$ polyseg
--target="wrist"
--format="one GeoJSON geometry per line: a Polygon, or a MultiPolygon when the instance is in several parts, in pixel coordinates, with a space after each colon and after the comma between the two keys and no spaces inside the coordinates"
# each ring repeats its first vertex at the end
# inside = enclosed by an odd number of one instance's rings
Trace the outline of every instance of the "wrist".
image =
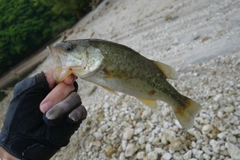
{"type": "Polygon", "coordinates": [[[0,148],[0,160],[19,160],[19,159],[13,156],[6,151],[1,147],[0,148]]]}

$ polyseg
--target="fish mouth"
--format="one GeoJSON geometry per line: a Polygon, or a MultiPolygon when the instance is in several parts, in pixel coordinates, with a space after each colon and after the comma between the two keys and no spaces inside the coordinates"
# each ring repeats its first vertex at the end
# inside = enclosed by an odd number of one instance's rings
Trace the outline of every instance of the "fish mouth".
{"type": "Polygon", "coordinates": [[[55,48],[50,46],[47,46],[47,49],[50,54],[53,64],[54,68],[53,75],[56,82],[57,83],[61,82],[62,81],[68,76],[72,74],[72,70],[71,68],[66,66],[65,63],[66,65],[66,56],[59,51],[55,48]]]}

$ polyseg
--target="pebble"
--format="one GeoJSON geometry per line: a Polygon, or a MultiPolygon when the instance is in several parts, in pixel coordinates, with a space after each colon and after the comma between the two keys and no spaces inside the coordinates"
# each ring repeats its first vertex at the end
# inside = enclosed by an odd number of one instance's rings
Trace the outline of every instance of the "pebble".
{"type": "Polygon", "coordinates": [[[144,110],[142,114],[142,119],[144,119],[148,118],[151,114],[151,109],[148,108],[144,110]]]}
{"type": "Polygon", "coordinates": [[[144,158],[145,152],[141,151],[142,152],[138,152],[136,158],[139,159],[143,159],[144,158]]]}
{"type": "Polygon", "coordinates": [[[224,96],[222,94],[218,94],[214,96],[213,100],[217,102],[224,96]]]}
{"type": "Polygon", "coordinates": [[[172,157],[173,156],[169,153],[167,152],[163,154],[162,157],[163,160],[170,160],[172,157]]]}
{"type": "Polygon", "coordinates": [[[177,152],[173,154],[173,159],[176,160],[184,160],[182,154],[181,154],[178,152],[177,152]]]}
{"type": "Polygon", "coordinates": [[[164,136],[166,140],[170,142],[174,140],[176,136],[176,133],[173,131],[167,129],[166,131],[165,129],[164,135],[162,136],[164,136]]]}
{"type": "Polygon", "coordinates": [[[217,137],[222,140],[226,138],[226,135],[229,133],[227,132],[222,132],[218,134],[217,133],[217,137]]]}
{"type": "Polygon", "coordinates": [[[134,132],[134,136],[135,135],[142,133],[144,128],[141,126],[137,128],[136,128],[134,132]]]}
{"type": "Polygon", "coordinates": [[[125,156],[124,152],[121,152],[119,158],[119,160],[125,160],[125,156]]]}
{"type": "Polygon", "coordinates": [[[127,141],[126,140],[122,140],[121,146],[123,151],[125,151],[127,146],[127,141]]]}
{"type": "Polygon", "coordinates": [[[123,140],[128,140],[132,139],[134,131],[132,128],[126,128],[124,131],[123,136],[123,140]]]}
{"type": "Polygon", "coordinates": [[[199,150],[194,148],[192,151],[193,154],[195,158],[200,159],[202,159],[203,155],[203,151],[199,150]]]}
{"type": "Polygon", "coordinates": [[[138,149],[135,144],[131,143],[129,143],[126,148],[125,155],[125,157],[129,157],[133,156],[133,155],[138,149]]]}
{"type": "Polygon", "coordinates": [[[161,154],[163,151],[163,149],[161,148],[155,148],[154,151],[159,154],[161,154]]]}
{"type": "Polygon", "coordinates": [[[150,160],[157,160],[158,158],[158,154],[155,152],[150,152],[147,154],[147,158],[150,160]]]}
{"type": "Polygon", "coordinates": [[[211,132],[213,128],[212,125],[208,124],[207,124],[203,126],[202,131],[203,134],[207,134],[211,132]]]}
{"type": "Polygon", "coordinates": [[[230,155],[232,159],[239,159],[240,155],[240,149],[235,145],[229,142],[227,144],[228,147],[227,147],[229,154],[230,155]]]}
{"type": "Polygon", "coordinates": [[[177,151],[182,149],[183,145],[182,147],[182,143],[180,139],[179,138],[175,138],[177,139],[172,140],[170,145],[170,149],[173,151],[177,151]]]}
{"type": "Polygon", "coordinates": [[[211,141],[210,139],[210,144],[212,147],[213,152],[218,153],[219,153],[220,149],[220,145],[219,142],[215,141],[217,140],[212,139],[211,141]]]}
{"type": "Polygon", "coordinates": [[[162,116],[165,117],[169,115],[171,111],[169,108],[165,107],[164,108],[161,112],[162,116]]]}
{"type": "Polygon", "coordinates": [[[240,117],[240,110],[236,110],[238,111],[235,111],[235,115],[239,117],[240,117]]]}
{"type": "Polygon", "coordinates": [[[204,146],[203,145],[202,150],[209,155],[210,155],[214,154],[210,151],[209,147],[211,146],[207,145],[209,146],[204,146]]]}
{"type": "Polygon", "coordinates": [[[224,107],[224,111],[228,113],[232,113],[234,110],[235,109],[234,106],[231,105],[229,106],[225,108],[224,107]]]}
{"type": "Polygon", "coordinates": [[[184,160],[185,158],[186,160],[191,158],[192,156],[192,150],[188,150],[183,156],[184,160]]]}
{"type": "Polygon", "coordinates": [[[145,142],[145,136],[141,136],[138,141],[139,144],[144,144],[145,142]]]}
{"type": "Polygon", "coordinates": [[[113,148],[111,148],[107,150],[105,154],[106,154],[107,157],[111,157],[112,155],[113,154],[117,151],[113,148]]]}
{"type": "Polygon", "coordinates": [[[149,144],[146,144],[145,148],[146,152],[151,152],[152,151],[151,144],[147,143],[149,144]]]}
{"type": "Polygon", "coordinates": [[[93,134],[97,141],[98,139],[98,141],[102,140],[103,136],[101,132],[96,132],[93,134]]]}

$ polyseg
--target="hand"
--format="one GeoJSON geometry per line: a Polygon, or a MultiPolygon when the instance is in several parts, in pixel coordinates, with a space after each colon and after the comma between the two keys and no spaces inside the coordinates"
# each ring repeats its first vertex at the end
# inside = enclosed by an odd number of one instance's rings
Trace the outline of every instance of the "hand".
{"type": "MultiPolygon", "coordinates": [[[[34,77],[28,78],[20,82],[15,86],[13,99],[10,104],[4,123],[4,125],[0,134],[0,145],[10,154],[20,159],[48,159],[54,155],[62,146],[66,146],[69,142],[69,140],[72,135],[86,117],[87,113],[85,109],[81,104],[81,100],[77,93],[76,95],[77,85],[74,75],[67,78],[62,82],[57,85],[54,82],[52,71],[47,71],[45,74],[41,73],[34,77]]],[[[0,149],[0,157],[1,155],[1,147],[0,149]]]]}

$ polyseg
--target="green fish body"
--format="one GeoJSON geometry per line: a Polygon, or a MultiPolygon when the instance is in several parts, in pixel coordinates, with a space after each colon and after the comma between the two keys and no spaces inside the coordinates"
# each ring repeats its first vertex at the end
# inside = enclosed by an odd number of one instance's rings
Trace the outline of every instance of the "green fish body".
{"type": "Polygon", "coordinates": [[[188,129],[192,127],[194,123],[194,116],[198,113],[201,108],[199,104],[183,95],[178,92],[166,79],[177,79],[177,74],[172,67],[162,63],[147,59],[129,47],[108,41],[96,39],[86,39],[82,40],[74,40],[57,43],[54,47],[50,47],[50,52],[54,58],[56,69],[55,78],[57,81],[61,81],[67,76],[72,73],[85,80],[101,86],[114,94],[117,91],[122,92],[135,97],[148,106],[152,108],[157,108],[157,99],[165,102],[172,106],[173,110],[181,125],[186,129],[188,129]]]}

